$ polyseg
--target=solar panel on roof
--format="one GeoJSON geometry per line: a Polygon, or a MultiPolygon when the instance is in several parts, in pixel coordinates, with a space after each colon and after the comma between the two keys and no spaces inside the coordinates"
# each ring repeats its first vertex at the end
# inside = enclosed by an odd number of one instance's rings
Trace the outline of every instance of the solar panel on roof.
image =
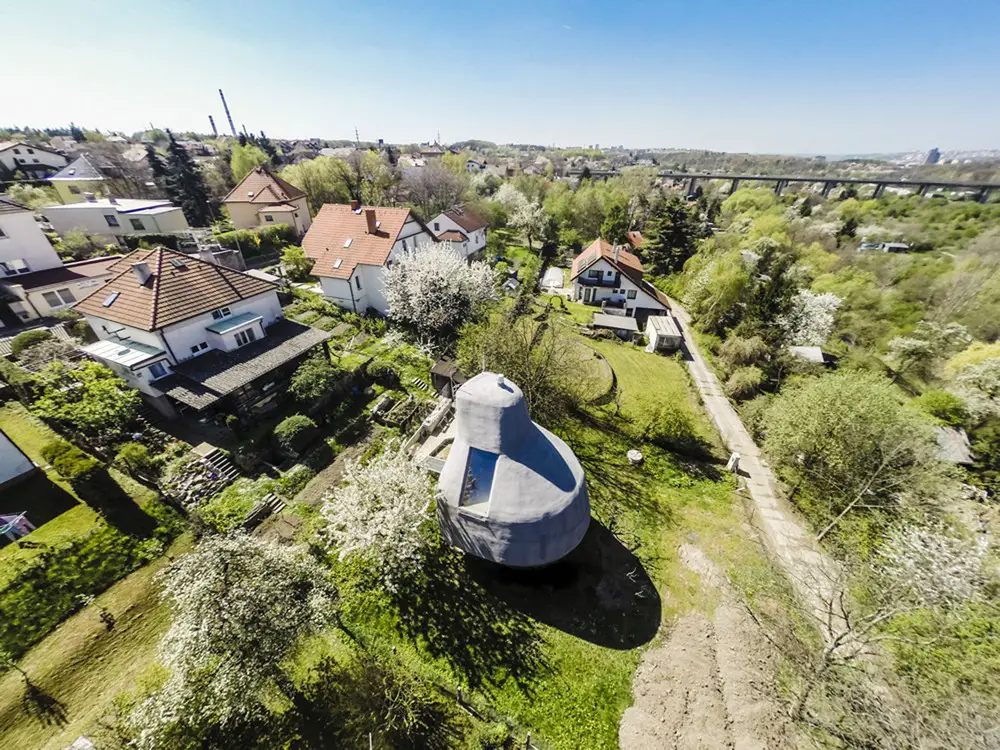
{"type": "Polygon", "coordinates": [[[116,291],[107,296],[101,305],[105,307],[110,307],[117,299],[121,293],[116,291]]]}

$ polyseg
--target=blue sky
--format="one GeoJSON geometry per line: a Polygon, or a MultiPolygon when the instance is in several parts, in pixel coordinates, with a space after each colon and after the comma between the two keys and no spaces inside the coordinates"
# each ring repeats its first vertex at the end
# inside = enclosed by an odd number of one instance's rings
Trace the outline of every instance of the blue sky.
{"type": "Polygon", "coordinates": [[[207,114],[226,127],[216,89],[224,88],[237,125],[276,137],[350,138],[356,126],[362,138],[405,142],[478,138],[502,142],[680,147],[776,153],[851,153],[939,148],[1000,148],[1000,4],[997,0],[784,2],[779,0],[591,1],[524,0],[447,2],[260,0],[53,0],[43,3],[0,0],[4,28],[25,31],[4,34],[6,79],[0,123],[39,126],[67,123],[131,132],[147,125],[208,131],[207,114]]]}

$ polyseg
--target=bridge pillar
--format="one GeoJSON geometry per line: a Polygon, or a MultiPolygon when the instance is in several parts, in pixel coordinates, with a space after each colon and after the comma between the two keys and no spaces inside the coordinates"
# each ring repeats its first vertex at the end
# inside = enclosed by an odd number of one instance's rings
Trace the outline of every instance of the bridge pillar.
{"type": "Polygon", "coordinates": [[[688,182],[687,195],[689,197],[695,195],[696,187],[696,183],[697,181],[695,177],[691,177],[688,182]]]}
{"type": "Polygon", "coordinates": [[[978,203],[984,204],[988,202],[990,194],[992,189],[988,187],[983,187],[980,191],[976,199],[978,203]]]}
{"type": "Polygon", "coordinates": [[[731,195],[737,191],[739,187],[740,180],[735,177],[732,181],[729,193],[731,195]]]}
{"type": "Polygon", "coordinates": [[[832,190],[837,186],[837,182],[833,181],[826,181],[823,186],[822,193],[822,197],[828,198],[832,190]]]}
{"type": "Polygon", "coordinates": [[[915,193],[917,195],[921,197],[921,198],[925,197],[927,193],[931,186],[931,185],[927,183],[922,183],[924,184],[920,184],[915,193]]]}
{"type": "Polygon", "coordinates": [[[787,183],[785,180],[778,180],[775,185],[774,191],[776,195],[780,196],[782,194],[782,190],[786,187],[787,183]]]}
{"type": "Polygon", "coordinates": [[[873,199],[877,199],[881,197],[885,189],[885,185],[881,183],[875,184],[873,195],[873,199]]]}

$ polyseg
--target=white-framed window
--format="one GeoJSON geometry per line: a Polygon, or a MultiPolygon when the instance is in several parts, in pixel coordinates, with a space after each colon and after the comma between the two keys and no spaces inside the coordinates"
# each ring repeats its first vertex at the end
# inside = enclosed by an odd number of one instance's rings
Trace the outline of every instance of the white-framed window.
{"type": "Polygon", "coordinates": [[[29,273],[30,272],[30,268],[24,259],[12,259],[10,260],[0,262],[0,266],[6,275],[10,276],[29,273]]]}
{"type": "Polygon", "coordinates": [[[195,345],[190,348],[192,354],[196,354],[209,348],[207,342],[200,342],[199,344],[195,345]]]}
{"type": "Polygon", "coordinates": [[[610,277],[614,275],[614,271],[612,270],[607,270],[605,273],[606,276],[610,277]]]}
{"type": "Polygon", "coordinates": [[[601,271],[599,270],[591,270],[587,273],[589,278],[599,279],[601,276],[601,271]]]}
{"type": "Polygon", "coordinates": [[[67,288],[63,289],[43,292],[42,296],[50,307],[55,308],[70,304],[76,301],[70,289],[67,288]]]}
{"type": "Polygon", "coordinates": [[[243,346],[256,340],[256,335],[252,327],[245,330],[238,332],[235,337],[236,342],[238,346],[243,346]]]}
{"type": "Polygon", "coordinates": [[[439,231],[440,230],[440,226],[439,222],[434,222],[434,229],[435,231],[439,231]]]}
{"type": "Polygon", "coordinates": [[[627,299],[636,299],[637,295],[637,291],[635,290],[628,290],[627,295],[627,299]]]}
{"type": "Polygon", "coordinates": [[[161,362],[154,362],[149,368],[152,379],[156,379],[164,377],[168,372],[161,362]]]}
{"type": "Polygon", "coordinates": [[[115,215],[109,214],[104,216],[106,222],[109,227],[119,227],[120,225],[118,219],[115,215]]]}
{"type": "Polygon", "coordinates": [[[133,229],[139,231],[144,231],[145,227],[141,219],[137,218],[129,218],[133,229]]]}
{"type": "Polygon", "coordinates": [[[71,194],[75,194],[77,195],[81,193],[81,192],[78,186],[71,184],[69,186],[68,184],[68,189],[71,194]]]}
{"type": "Polygon", "coordinates": [[[356,288],[361,291],[362,285],[360,275],[356,275],[355,278],[356,288]]]}
{"type": "Polygon", "coordinates": [[[14,148],[13,151],[14,154],[19,154],[21,153],[19,148],[14,148]]]}
{"type": "Polygon", "coordinates": [[[212,314],[213,319],[220,320],[231,315],[231,309],[228,307],[224,307],[213,311],[212,314]]]}
{"type": "Polygon", "coordinates": [[[264,218],[266,222],[273,222],[273,215],[268,214],[264,214],[264,218]]]}

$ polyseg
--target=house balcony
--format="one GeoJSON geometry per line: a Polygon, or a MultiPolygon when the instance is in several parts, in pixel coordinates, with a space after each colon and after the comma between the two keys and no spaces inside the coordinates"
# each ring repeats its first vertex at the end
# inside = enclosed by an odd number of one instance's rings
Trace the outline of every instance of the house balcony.
{"type": "Polygon", "coordinates": [[[576,280],[581,286],[590,287],[616,288],[620,286],[620,274],[616,273],[615,275],[610,277],[606,276],[599,278],[593,278],[581,275],[576,280]]]}

